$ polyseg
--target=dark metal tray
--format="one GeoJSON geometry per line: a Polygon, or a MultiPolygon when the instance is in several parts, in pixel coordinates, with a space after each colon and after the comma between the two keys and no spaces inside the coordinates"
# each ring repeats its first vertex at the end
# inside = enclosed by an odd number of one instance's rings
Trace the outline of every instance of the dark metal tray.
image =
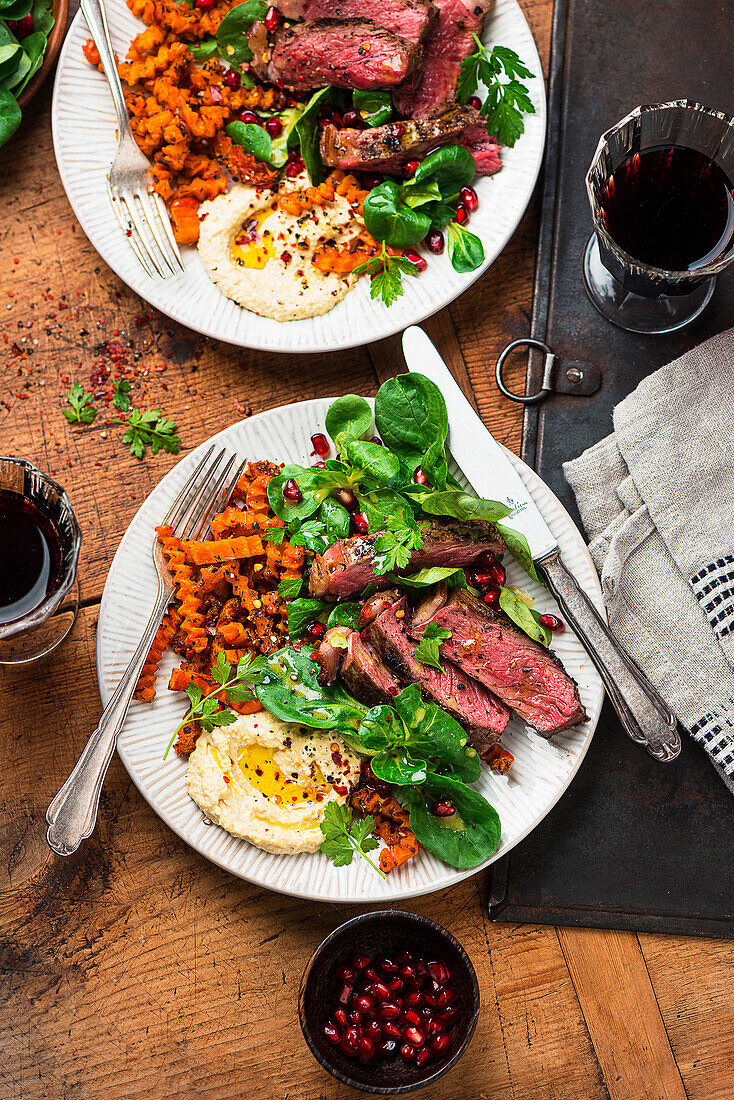
{"type": "MultiPolygon", "coordinates": [[[[734,54],[734,18],[729,5],[700,0],[671,5],[670,0],[558,0],[555,5],[549,98],[549,126],[531,335],[547,342],[560,358],[592,361],[602,370],[602,388],[591,397],[553,395],[526,410],[522,453],[578,520],[578,512],[560,465],[611,431],[611,409],[649,373],[715,333],[734,325],[734,272],[721,276],[709,309],[689,329],[664,337],[636,337],[605,322],[586,297],[581,278],[581,257],[592,228],[583,179],[601,134],[637,104],[687,98],[734,113],[731,59],[734,54]]],[[[627,738],[607,701],[589,753],[571,787],[547,818],[507,857],[492,867],[490,875],[490,916],[497,921],[526,921],[734,937],[734,800],[701,750],[686,737],[681,757],[671,765],[657,764],[627,738]]],[[[527,393],[538,391],[543,358],[534,353],[528,364],[527,393]]]]}

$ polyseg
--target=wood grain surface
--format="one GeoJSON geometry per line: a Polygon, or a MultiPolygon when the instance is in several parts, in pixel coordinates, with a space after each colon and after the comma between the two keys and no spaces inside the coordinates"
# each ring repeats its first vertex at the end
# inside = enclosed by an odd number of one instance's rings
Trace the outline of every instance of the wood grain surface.
{"type": "MultiPolygon", "coordinates": [[[[220,428],[248,414],[291,401],[351,390],[368,394],[403,365],[397,340],[336,355],[293,358],[243,351],[196,336],[152,311],[107,270],[75,222],[53,164],[48,86],[27,111],[20,134],[0,153],[0,226],[4,276],[0,296],[0,451],[28,458],[65,483],[83,530],[82,609],[70,637],[54,655],[28,668],[2,670],[0,805],[0,1099],[5,1100],[190,1097],[196,1099],[319,1100],[359,1095],[333,1081],[314,1061],[300,1035],[296,1007],[299,978],[311,951],[354,908],[304,903],[254,888],[211,866],[170,833],[141,798],[116,758],[107,777],[97,831],[75,856],[63,861],[45,847],[45,807],[69,772],[100,713],[94,662],[97,612],[106,574],[118,542],[144,497],[176,460],[164,454],[138,462],[121,442],[121,429],[102,416],[88,429],[71,428],[62,417],[63,393],[76,379],[87,386],[123,362],[137,368],[136,395],[176,419],[185,453],[220,428]]],[[[642,1100],[723,1100],[734,1095],[734,1010],[731,943],[591,930],[490,924],[486,915],[486,881],[481,874],[451,890],[403,905],[447,924],[465,945],[477,968],[483,998],[476,1038],[458,1068],[420,1096],[461,1100],[642,1100]]],[[[496,437],[518,451],[521,415],[492,386],[493,363],[505,342],[528,333],[537,214],[533,203],[513,240],[485,277],[426,326],[496,437]]],[[[544,61],[548,61],[552,0],[522,0],[544,61]]]]}

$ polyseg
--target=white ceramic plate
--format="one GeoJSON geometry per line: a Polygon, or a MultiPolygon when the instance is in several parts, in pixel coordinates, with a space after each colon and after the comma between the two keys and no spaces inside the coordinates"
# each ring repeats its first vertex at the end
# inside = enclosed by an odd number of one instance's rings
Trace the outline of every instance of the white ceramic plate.
{"type": "MultiPolygon", "coordinates": [[[[525,133],[513,149],[502,149],[504,166],[496,176],[480,179],[476,185],[480,203],[470,226],[484,241],[485,263],[470,276],[455,273],[446,255],[429,257],[428,269],[418,278],[404,280],[405,295],[389,308],[370,299],[368,279],[363,279],[328,315],[283,324],[245,311],[221,294],[207,276],[195,247],[182,249],[186,273],[164,281],[146,277],[111,211],[106,192],[106,176],[116,151],[116,126],[110,93],[104,76],[86,62],[81,48],[89,33],[80,11],[73,20],[60,55],[53,96],[52,116],[54,145],[59,172],[70,203],[88,238],[109,266],[145,300],[179,322],[210,337],[249,348],[283,352],[312,352],[360,346],[392,335],[438,311],[466,289],[495,260],[513,234],[528,204],[540,168],[545,138],[546,110],[542,69],[533,38],[517,0],[498,0],[485,23],[484,40],[512,47],[536,76],[528,82],[536,114],[527,117],[525,133]]],[[[106,0],[114,50],[124,58],[132,38],[144,28],[121,0],[106,0]]]]}
{"type": "MultiPolygon", "coordinates": [[[[159,816],[183,839],[201,854],[238,876],[272,890],[322,901],[360,902],[396,900],[435,891],[462,880],[481,868],[458,872],[425,852],[383,880],[360,858],[350,866],[336,869],[323,855],[277,856],[264,852],[208,823],[185,789],[186,763],[175,756],[161,761],[170,736],[185,711],[182,695],[166,691],[167,677],[176,660],[169,652],[162,662],[158,696],[152,704],[133,702],[118,742],[118,752],[137,787],[159,816]]],[[[597,671],[576,637],[568,630],[554,637],[553,648],[577,682],[589,721],[546,742],[514,718],[501,740],[516,758],[509,776],[499,777],[485,768],[478,787],[500,813],[502,833],[500,848],[484,867],[509,851],[542,820],[570,784],[587,750],[601,710],[603,691],[597,671]]],[[[115,556],[103,593],[97,632],[97,671],[103,703],[107,704],[134,651],[154,601],[156,582],[151,556],[152,533],[211,440],[183,459],[150,494],[130,525],[115,556]]],[[[311,449],[310,434],[322,429],[330,398],[283,406],[233,425],[212,438],[219,444],[226,444],[241,457],[300,463],[311,449]]],[[[600,609],[602,605],[599,581],[582,538],[561,504],[532,470],[514,456],[510,456],[561,546],[565,562],[600,609]]],[[[514,562],[509,563],[508,578],[532,593],[540,609],[553,606],[548,593],[530,580],[514,562]]]]}

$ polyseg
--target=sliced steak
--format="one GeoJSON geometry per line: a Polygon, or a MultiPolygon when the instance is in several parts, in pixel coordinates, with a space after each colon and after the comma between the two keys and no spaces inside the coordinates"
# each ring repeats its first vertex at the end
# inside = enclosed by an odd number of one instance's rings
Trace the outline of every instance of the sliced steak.
{"type": "Polygon", "coordinates": [[[386,703],[390,704],[401,689],[399,685],[385,666],[377,653],[369,642],[363,640],[358,632],[354,631],[349,635],[346,653],[341,669],[341,678],[349,691],[362,702],[370,706],[386,703]]]}
{"type": "Polygon", "coordinates": [[[465,129],[460,140],[460,144],[464,145],[470,152],[475,162],[477,174],[482,175],[492,175],[501,169],[502,165],[500,147],[495,137],[489,135],[484,120],[465,129]]]}
{"type": "MultiPolygon", "coordinates": [[[[546,737],[577,724],[586,718],[575,681],[568,676],[559,660],[550,652],[524,634],[501,612],[493,610],[465,590],[455,590],[445,604],[428,620],[451,632],[451,637],[440,645],[441,656],[456,663],[464,672],[484,684],[531,726],[546,737]]],[[[426,624],[410,628],[412,637],[420,638],[426,624]]]]}
{"type": "Polygon", "coordinates": [[[479,35],[485,15],[493,0],[433,0],[439,14],[431,27],[425,42],[421,78],[394,93],[393,100],[396,110],[405,117],[418,118],[431,114],[454,99],[461,62],[475,51],[474,33],[479,35]]]}
{"type": "Polygon", "coordinates": [[[436,13],[430,0],[382,0],[378,3],[373,0],[278,0],[276,5],[284,17],[312,21],[328,18],[343,20],[366,18],[408,41],[417,44],[423,40],[436,13]]]}
{"type": "Polygon", "coordinates": [[[428,118],[395,121],[375,128],[363,129],[347,128],[339,130],[331,124],[324,127],[320,141],[321,158],[326,165],[345,170],[375,170],[389,174],[400,174],[406,161],[424,156],[429,152],[446,144],[461,144],[466,146],[475,158],[478,173],[491,174],[502,165],[497,156],[489,158],[484,150],[489,143],[496,150],[496,142],[492,143],[477,111],[474,107],[454,105],[439,115],[428,118]]]}
{"type": "Polygon", "coordinates": [[[253,51],[252,67],[257,76],[278,86],[301,90],[331,85],[351,89],[366,89],[394,87],[407,79],[420,58],[421,48],[366,19],[337,20],[323,19],[314,22],[281,25],[269,41],[263,45],[262,24],[256,24],[247,37],[253,51]]]}
{"type": "Polygon", "coordinates": [[[348,637],[349,628],[342,626],[334,626],[327,631],[316,650],[316,659],[319,669],[317,679],[320,685],[329,685],[334,683],[342,666],[346,653],[345,641],[348,637]]]}
{"type": "Polygon", "coordinates": [[[414,682],[419,683],[424,694],[453,716],[466,728],[472,744],[480,754],[485,753],[495,744],[506,727],[510,717],[510,710],[484,686],[468,676],[449,660],[443,661],[444,673],[420,662],[414,655],[414,645],[408,635],[407,602],[403,599],[379,616],[369,627],[368,634],[377,652],[404,685],[414,682]]]}
{"type": "Polygon", "coordinates": [[[402,598],[397,589],[388,589],[377,593],[365,601],[358,616],[358,626],[361,631],[386,610],[402,598]]]}
{"type": "MultiPolygon", "coordinates": [[[[375,575],[372,568],[374,544],[380,533],[339,540],[323,553],[315,555],[309,574],[309,589],[312,597],[335,600],[348,598],[360,592],[369,584],[374,584],[378,590],[386,588],[391,584],[387,575],[375,575]]],[[[465,567],[471,565],[485,550],[499,555],[505,551],[504,541],[494,525],[481,521],[465,522],[437,519],[422,527],[422,546],[413,551],[408,565],[397,573],[409,574],[430,566],[446,566],[465,567]]]]}

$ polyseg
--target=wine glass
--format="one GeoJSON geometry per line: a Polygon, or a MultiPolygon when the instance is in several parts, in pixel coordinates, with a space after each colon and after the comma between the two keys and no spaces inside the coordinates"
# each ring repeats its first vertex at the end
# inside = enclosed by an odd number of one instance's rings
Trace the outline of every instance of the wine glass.
{"type": "MultiPolygon", "coordinates": [[[[591,301],[605,318],[627,331],[650,334],[668,333],[691,323],[711,301],[717,274],[734,260],[734,121],[730,116],[686,99],[637,107],[602,136],[585,179],[595,229],[586,247],[583,263],[584,284],[591,301]],[[695,223],[684,226],[697,239],[705,240],[705,226],[723,216],[721,240],[708,255],[705,249],[682,269],[676,270],[650,262],[657,250],[659,255],[671,254],[661,234],[656,240],[657,219],[665,216],[662,195],[667,203],[676,184],[685,189],[682,197],[695,212],[695,223]],[[641,217],[624,249],[611,232],[613,205],[634,201],[634,189],[645,171],[648,200],[651,187],[660,186],[661,206],[651,213],[648,224],[641,217]],[[672,170],[680,169],[674,178],[671,173],[672,155],[678,158],[672,170]],[[622,196],[621,183],[632,189],[622,196]],[[714,189],[715,181],[721,181],[721,193],[714,189]],[[646,255],[647,263],[633,254],[646,255]]],[[[668,233],[668,244],[675,244],[668,233]]]]}

